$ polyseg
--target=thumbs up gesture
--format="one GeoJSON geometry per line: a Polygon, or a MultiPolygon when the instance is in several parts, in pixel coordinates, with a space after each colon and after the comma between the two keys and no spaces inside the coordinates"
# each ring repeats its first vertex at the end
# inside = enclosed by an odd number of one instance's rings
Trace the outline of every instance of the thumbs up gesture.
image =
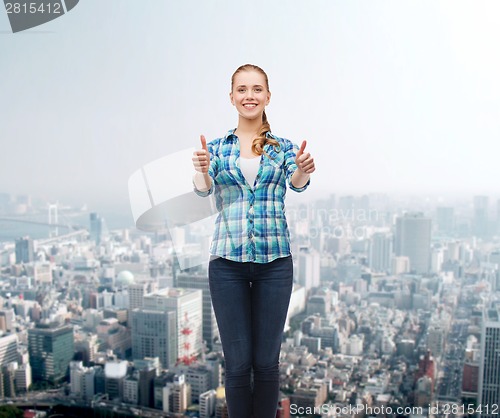
{"type": "Polygon", "coordinates": [[[311,156],[309,152],[305,153],[304,152],[307,142],[305,139],[302,143],[300,148],[296,155],[295,162],[299,171],[302,173],[309,174],[315,171],[314,159],[311,156]]]}
{"type": "Polygon", "coordinates": [[[208,173],[210,162],[210,153],[209,153],[204,135],[200,135],[201,145],[201,149],[196,150],[193,154],[192,160],[195,170],[200,173],[204,174],[208,173]]]}

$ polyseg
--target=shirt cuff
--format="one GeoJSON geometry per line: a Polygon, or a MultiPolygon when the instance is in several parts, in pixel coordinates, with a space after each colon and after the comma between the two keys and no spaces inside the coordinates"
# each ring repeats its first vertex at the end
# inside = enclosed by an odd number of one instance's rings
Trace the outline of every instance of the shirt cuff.
{"type": "Polygon", "coordinates": [[[214,187],[214,182],[212,178],[211,187],[206,191],[200,191],[197,189],[195,184],[193,180],[192,182],[193,186],[193,190],[198,196],[202,197],[206,197],[210,195],[213,191],[214,187]]]}
{"type": "Polygon", "coordinates": [[[311,178],[309,176],[309,178],[306,184],[302,187],[298,188],[294,186],[293,187],[292,180],[292,175],[290,178],[289,184],[289,188],[294,191],[297,192],[301,192],[305,190],[306,190],[310,183],[311,178]]]}

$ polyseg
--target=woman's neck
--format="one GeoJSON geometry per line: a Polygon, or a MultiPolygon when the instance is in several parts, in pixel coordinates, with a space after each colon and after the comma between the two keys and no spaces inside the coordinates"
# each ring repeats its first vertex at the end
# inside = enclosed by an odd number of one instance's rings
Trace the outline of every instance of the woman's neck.
{"type": "Polygon", "coordinates": [[[242,118],[240,115],[237,128],[235,133],[239,136],[252,137],[257,136],[260,129],[262,125],[262,118],[251,119],[253,120],[242,118]]]}

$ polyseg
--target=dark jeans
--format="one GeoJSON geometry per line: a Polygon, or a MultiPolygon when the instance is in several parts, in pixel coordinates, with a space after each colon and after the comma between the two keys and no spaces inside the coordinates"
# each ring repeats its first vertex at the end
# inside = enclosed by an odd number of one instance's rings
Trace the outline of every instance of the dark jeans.
{"type": "Polygon", "coordinates": [[[209,264],[209,282],[212,301],[221,339],[225,361],[225,394],[230,418],[276,418],[279,390],[279,358],[282,336],[293,284],[293,264],[291,255],[265,264],[236,262],[221,258],[211,257],[209,264]],[[251,379],[253,371],[253,390],[251,379]]]}

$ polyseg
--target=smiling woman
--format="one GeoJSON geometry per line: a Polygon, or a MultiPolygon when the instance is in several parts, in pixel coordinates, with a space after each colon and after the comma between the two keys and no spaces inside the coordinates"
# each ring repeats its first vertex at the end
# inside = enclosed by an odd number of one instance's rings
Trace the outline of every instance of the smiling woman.
{"type": "MultiPolygon", "coordinates": [[[[238,68],[232,76],[230,98],[231,102],[236,108],[240,116],[240,122],[242,126],[238,126],[239,131],[245,131],[247,123],[253,123],[257,118],[261,118],[262,124],[256,138],[254,139],[249,138],[243,133],[239,135],[241,141],[247,142],[252,141],[251,153],[247,152],[247,147],[242,147],[241,152],[242,157],[250,158],[253,156],[262,154],[263,150],[263,146],[266,141],[265,133],[272,131],[265,112],[265,107],[269,104],[271,96],[267,75],[259,67],[247,64],[238,68]]],[[[278,142],[271,138],[266,140],[270,145],[279,146],[278,142]]]]}
{"type": "Polygon", "coordinates": [[[202,134],[201,139],[202,148],[195,152],[192,159],[196,173],[193,179],[196,195],[207,196],[214,192],[218,214],[210,251],[209,274],[209,286],[225,358],[225,390],[229,416],[233,418],[275,418],[277,409],[279,390],[279,357],[282,335],[293,284],[293,263],[290,246],[290,235],[285,214],[284,198],[288,187],[297,192],[302,192],[309,186],[311,173],[315,170],[313,158],[305,152],[306,140],[300,148],[289,140],[273,135],[264,109],[270,102],[271,94],[266,73],[260,67],[248,64],[238,68],[232,76],[230,98],[238,113],[238,125],[224,136],[207,143],[202,134]]]}

